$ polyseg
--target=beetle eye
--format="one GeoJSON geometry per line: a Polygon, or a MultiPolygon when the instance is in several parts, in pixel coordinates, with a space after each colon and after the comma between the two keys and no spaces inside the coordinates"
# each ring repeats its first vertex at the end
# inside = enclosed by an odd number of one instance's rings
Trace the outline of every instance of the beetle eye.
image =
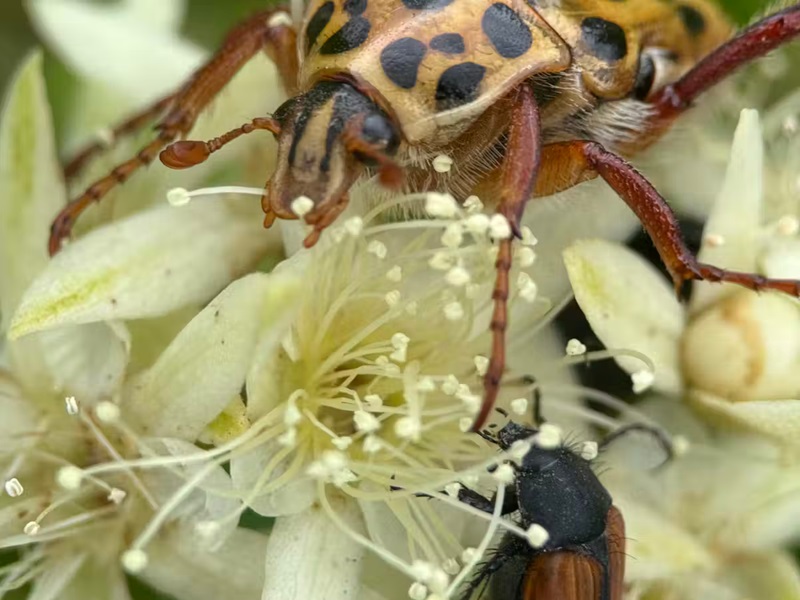
{"type": "Polygon", "coordinates": [[[655,62],[649,54],[643,54],[640,58],[638,71],[633,90],[633,95],[636,99],[644,101],[647,97],[652,89],[656,76],[656,71],[655,62]]]}

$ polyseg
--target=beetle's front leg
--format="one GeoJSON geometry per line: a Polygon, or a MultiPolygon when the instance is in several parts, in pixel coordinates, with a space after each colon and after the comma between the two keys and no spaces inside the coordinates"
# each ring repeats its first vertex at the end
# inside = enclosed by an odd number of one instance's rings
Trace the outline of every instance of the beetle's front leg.
{"type": "MultiPolygon", "coordinates": [[[[523,85],[518,89],[512,112],[505,157],[500,174],[501,199],[497,211],[508,219],[513,234],[520,235],[520,222],[525,204],[531,197],[538,173],[540,161],[540,121],[538,108],[531,87],[523,85]]],[[[491,356],[484,380],[484,401],[472,427],[473,432],[482,428],[496,400],[505,366],[506,331],[508,322],[507,305],[509,294],[509,276],[512,260],[512,238],[500,240],[496,262],[496,280],[493,293],[494,309],[491,322],[492,342],[491,356]]]]}
{"type": "MultiPolygon", "coordinates": [[[[96,181],[80,196],[69,203],[57,216],[51,227],[49,250],[51,256],[59,250],[64,239],[69,236],[74,222],[92,203],[98,202],[119,184],[124,182],[139,169],[151,163],[163,148],[192,129],[199,115],[250,59],[264,49],[275,62],[287,89],[291,93],[295,90],[297,69],[296,35],[286,10],[274,9],[259,13],[235,28],[228,36],[220,49],[179,91],[129,120],[127,124],[141,125],[157,111],[166,110],[166,114],[157,125],[158,136],[138,152],[135,157],[115,167],[110,174],[96,181]]],[[[83,152],[77,168],[91,156],[94,150],[83,152]]],[[[132,130],[124,124],[122,128],[126,133],[132,130]]]]}
{"type": "Polygon", "coordinates": [[[688,108],[698,96],[731,74],[739,67],[760,57],[800,34],[800,4],[796,4],[774,14],[768,16],[748,27],[707,56],[676,82],[666,86],[652,97],[651,101],[656,109],[652,122],[655,129],[666,128],[670,122],[688,108]]]}

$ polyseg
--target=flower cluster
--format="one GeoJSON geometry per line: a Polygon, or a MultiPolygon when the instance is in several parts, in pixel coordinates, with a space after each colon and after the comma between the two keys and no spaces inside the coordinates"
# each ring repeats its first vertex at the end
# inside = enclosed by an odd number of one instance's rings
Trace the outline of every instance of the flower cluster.
{"type": "MultiPolygon", "coordinates": [[[[642,470],[651,449],[621,443],[603,459],[613,467],[603,477],[628,525],[627,599],[800,598],[800,574],[784,547],[796,533],[798,393],[800,313],[793,299],[702,284],[684,308],[652,267],[618,243],[633,230],[624,206],[600,181],[531,205],[514,251],[506,371],[494,423],[531,420],[531,395],[544,391],[547,422],[534,437],[502,451],[483,437],[467,433],[483,399],[498,240],[510,237],[509,223],[476,195],[459,204],[449,193],[389,195],[365,180],[350,190],[350,206],[309,250],[301,247],[307,232],[302,222],[281,222],[264,232],[255,196],[275,161],[274,142],[257,136],[232,146],[206,165],[177,174],[154,164],[82,217],[74,240],[52,259],[45,254],[49,224],[68,197],[136,148],[142,139],[112,140],[105,126],[132,108],[166,93],[205,57],[203,52],[176,35],[184,4],[128,0],[100,7],[79,0],[29,0],[30,15],[43,38],[84,81],[62,128],[67,149],[93,135],[112,146],[73,181],[62,181],[39,52],[26,59],[10,88],[0,121],[0,460],[5,493],[0,498],[0,594],[27,588],[32,598],[131,598],[130,575],[176,598],[431,600],[455,599],[500,535],[510,532],[539,548],[551,534],[536,524],[526,530],[500,514],[514,469],[534,444],[549,448],[565,443],[564,428],[579,440],[636,418],[673,432],[677,459],[658,470],[642,470]],[[629,373],[639,406],[573,383],[572,365],[613,358],[629,373]],[[551,321],[569,299],[569,286],[606,350],[591,352],[576,338],[562,343],[551,321]],[[462,488],[482,491],[495,502],[492,515],[459,501],[462,488]]],[[[743,112],[723,185],[714,153],[704,184],[722,188],[706,228],[701,258],[722,266],[784,277],[798,277],[796,189],[762,184],[788,177],[772,152],[762,161],[762,135],[779,137],[786,156],[799,156],[787,100],[763,116],[743,112]]],[[[243,70],[191,135],[207,139],[275,108],[282,99],[273,66],[259,59],[243,70]]],[[[454,160],[441,154],[430,165],[445,180],[454,160]]],[[[589,461],[597,455],[597,443],[574,447],[589,461]]],[[[303,196],[291,205],[298,217],[309,210],[303,196]]]]}

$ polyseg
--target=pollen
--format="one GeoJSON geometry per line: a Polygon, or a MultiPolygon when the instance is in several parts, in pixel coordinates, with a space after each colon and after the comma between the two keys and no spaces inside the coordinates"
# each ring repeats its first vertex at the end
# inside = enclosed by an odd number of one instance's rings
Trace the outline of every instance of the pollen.
{"type": "Polygon", "coordinates": [[[450,321],[458,321],[463,319],[465,312],[462,304],[458,301],[454,301],[447,304],[444,308],[444,314],[446,318],[450,321]]]}
{"type": "Polygon", "coordinates": [[[191,200],[191,196],[188,190],[184,188],[173,188],[167,192],[167,200],[169,204],[175,207],[179,207],[187,205],[191,200]]]}
{"type": "Polygon", "coordinates": [[[499,482],[507,485],[513,483],[515,479],[515,472],[512,466],[508,464],[501,464],[496,468],[492,474],[492,477],[499,482]]]}
{"type": "Polygon", "coordinates": [[[98,403],[95,409],[95,414],[99,421],[103,423],[110,424],[119,420],[121,413],[119,406],[111,402],[106,401],[98,403]]]}
{"type": "Polygon", "coordinates": [[[363,230],[364,225],[362,217],[355,216],[346,220],[344,224],[344,228],[348,234],[354,237],[360,236],[363,230]]]}
{"type": "Polygon", "coordinates": [[[149,560],[147,555],[142,549],[132,549],[123,553],[121,560],[122,566],[128,573],[135,574],[141,573],[148,565],[149,560]]]}
{"type": "Polygon", "coordinates": [[[458,248],[462,245],[464,240],[463,229],[460,223],[451,223],[446,227],[444,232],[441,237],[441,243],[446,247],[452,249],[458,248]]]}
{"type": "Polygon", "coordinates": [[[484,205],[478,196],[474,195],[469,195],[465,200],[463,204],[466,211],[471,214],[482,212],[484,205]]]}
{"type": "Polygon", "coordinates": [[[584,355],[587,351],[587,347],[580,341],[572,337],[568,342],[566,346],[566,356],[579,356],[584,355]]]}
{"type": "Polygon", "coordinates": [[[639,394],[644,392],[650,388],[653,384],[655,379],[654,372],[644,369],[631,374],[633,393],[639,394]]]}
{"type": "Polygon", "coordinates": [[[459,208],[457,203],[452,195],[435,192],[430,192],[426,194],[425,210],[431,217],[448,219],[453,218],[457,215],[459,208]]]}
{"type": "Polygon", "coordinates": [[[709,233],[704,236],[704,243],[710,247],[719,247],[724,245],[726,240],[721,234],[713,233],[709,233]]]}
{"type": "Polygon", "coordinates": [[[508,220],[504,215],[497,213],[490,218],[490,227],[489,229],[491,237],[496,240],[505,240],[511,238],[512,232],[510,224],[508,220]]]}
{"type": "Polygon", "coordinates": [[[526,536],[530,545],[534,548],[542,548],[549,540],[550,536],[547,530],[539,524],[533,523],[526,531],[526,536]]]}
{"type": "Polygon", "coordinates": [[[371,254],[380,259],[385,259],[388,253],[387,246],[382,242],[378,240],[372,240],[367,247],[367,251],[371,254]]]}
{"type": "Polygon", "coordinates": [[[488,369],[489,364],[489,360],[486,356],[478,355],[474,357],[473,361],[475,365],[477,374],[481,377],[485,375],[488,369]]]}
{"type": "Polygon", "coordinates": [[[365,439],[362,445],[363,451],[368,454],[375,454],[383,448],[383,444],[379,437],[372,435],[368,435],[365,439]]]}
{"type": "Polygon", "coordinates": [[[65,398],[65,409],[68,415],[74,416],[78,414],[80,410],[79,405],[77,401],[75,396],[69,396],[65,398]]]}
{"type": "Polygon", "coordinates": [[[476,235],[485,235],[489,229],[491,224],[490,218],[486,215],[482,213],[476,213],[467,217],[465,224],[469,231],[476,235]]]}
{"type": "Polygon", "coordinates": [[[398,290],[394,290],[385,294],[384,298],[386,303],[390,307],[394,307],[400,302],[401,298],[401,292],[398,290]]]}
{"type": "Polygon", "coordinates": [[[522,268],[528,268],[532,266],[535,262],[536,258],[536,254],[534,250],[527,246],[521,246],[517,252],[517,256],[519,263],[522,268]]]}
{"type": "Polygon", "coordinates": [[[444,154],[440,154],[434,158],[433,162],[433,166],[434,170],[438,173],[449,173],[454,162],[452,158],[444,154]]]}
{"type": "Polygon", "coordinates": [[[470,273],[463,267],[458,266],[449,270],[445,278],[448,284],[457,287],[462,287],[468,284],[471,280],[470,273]]]}
{"type": "Polygon", "coordinates": [[[391,359],[397,362],[405,362],[407,358],[407,352],[410,339],[409,337],[402,333],[397,333],[392,336],[391,342],[392,346],[395,350],[390,355],[390,359],[391,359]]]}
{"type": "Polygon", "coordinates": [[[538,244],[538,240],[535,236],[530,228],[526,226],[521,227],[522,242],[523,246],[531,247],[538,244]]]}
{"type": "Polygon", "coordinates": [[[4,488],[7,495],[12,498],[16,498],[24,494],[24,488],[20,482],[17,478],[11,478],[5,482],[4,488]]]}
{"type": "Polygon", "coordinates": [[[292,212],[297,216],[301,218],[303,217],[312,211],[314,207],[314,202],[308,196],[299,196],[291,202],[290,207],[292,212]]]}
{"type": "Polygon", "coordinates": [[[584,441],[581,446],[580,457],[587,461],[591,461],[598,457],[598,446],[597,442],[593,441],[584,441]]]}
{"type": "Polygon", "coordinates": [[[529,402],[527,398],[523,397],[518,398],[514,399],[510,402],[510,407],[513,413],[520,416],[526,414],[528,410],[528,406],[529,402]]]}
{"type": "Polygon", "coordinates": [[[31,537],[36,535],[40,532],[41,528],[40,524],[35,521],[30,521],[24,526],[23,531],[26,535],[31,536],[31,537]]]}
{"type": "Polygon", "coordinates": [[[549,423],[545,423],[541,425],[538,433],[534,437],[534,443],[539,447],[545,449],[555,449],[561,445],[562,437],[561,429],[557,426],[549,423]]]}
{"type": "Polygon", "coordinates": [[[428,597],[428,588],[423,584],[419,582],[414,582],[410,587],[408,591],[408,595],[411,600],[426,600],[428,597]]]}
{"type": "Polygon", "coordinates": [[[80,488],[84,475],[83,470],[73,465],[68,465],[59,469],[56,475],[56,480],[59,486],[68,491],[73,491],[80,488]]]}
{"type": "Polygon", "coordinates": [[[349,449],[353,442],[353,439],[349,436],[340,436],[332,439],[331,442],[337,449],[343,452],[349,449]]]}
{"type": "Polygon", "coordinates": [[[521,298],[527,302],[534,303],[538,295],[538,287],[533,279],[525,271],[518,274],[517,284],[521,298]]]}
{"type": "Polygon", "coordinates": [[[441,251],[437,251],[431,258],[427,264],[434,270],[448,270],[453,266],[454,262],[453,258],[448,253],[441,251]]]}
{"type": "Polygon", "coordinates": [[[401,266],[396,265],[390,269],[386,272],[386,277],[390,282],[397,283],[401,282],[403,277],[403,271],[401,266]]]}
{"type": "Polygon", "coordinates": [[[418,419],[408,416],[397,419],[394,428],[395,433],[399,438],[415,441],[419,441],[422,430],[421,424],[418,419]]]}
{"type": "Polygon", "coordinates": [[[370,433],[379,430],[381,427],[381,421],[373,414],[364,410],[360,411],[355,411],[353,419],[357,431],[370,433]]]}

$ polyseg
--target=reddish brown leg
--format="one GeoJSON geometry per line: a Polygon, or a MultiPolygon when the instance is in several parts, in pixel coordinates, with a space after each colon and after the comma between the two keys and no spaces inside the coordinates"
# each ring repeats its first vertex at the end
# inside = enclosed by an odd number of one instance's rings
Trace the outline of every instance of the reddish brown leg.
{"type": "Polygon", "coordinates": [[[668,85],[651,99],[658,111],[656,120],[671,119],[690,106],[693,100],[744,64],[764,55],[794,37],[800,35],[800,4],[796,4],[763,19],[750,26],[706,57],[674,84],[668,85]]]}
{"type": "MultiPolygon", "coordinates": [[[[511,117],[507,148],[500,176],[501,198],[498,211],[507,218],[514,233],[520,235],[519,225],[526,202],[531,198],[539,169],[540,159],[540,125],[539,112],[530,87],[524,84],[518,91],[511,117]]],[[[494,308],[491,324],[492,340],[491,356],[484,380],[484,401],[472,427],[474,433],[482,428],[496,400],[500,383],[505,367],[506,331],[508,323],[507,304],[509,293],[509,276],[512,260],[512,239],[500,240],[496,265],[496,280],[493,294],[494,308]]]]}
{"type": "Polygon", "coordinates": [[[99,201],[115,186],[125,181],[136,171],[152,162],[163,148],[174,140],[190,131],[199,115],[227,84],[246,62],[261,50],[265,50],[274,60],[289,89],[293,90],[297,68],[295,44],[297,35],[286,19],[284,10],[276,9],[259,13],[234,29],[228,36],[220,49],[190,80],[176,95],[170,110],[157,126],[159,132],[157,138],[144,147],[134,158],[119,165],[107,176],[97,181],[80,196],[69,203],[57,217],[52,225],[49,243],[49,250],[51,255],[58,251],[63,240],[68,237],[76,218],[91,204],[99,201]]]}
{"type": "Polygon", "coordinates": [[[629,206],[639,219],[655,245],[664,264],[670,273],[678,293],[686,280],[701,280],[713,282],[729,282],[754,290],[774,290],[800,297],[800,281],[768,278],[755,274],[730,271],[699,262],[684,244],[676,217],[665,200],[649,182],[625,160],[606,150],[596,142],[576,141],[549,145],[546,152],[558,161],[569,161],[576,165],[582,165],[584,169],[597,172],[629,206]]]}
{"type": "Polygon", "coordinates": [[[279,122],[272,118],[256,118],[250,122],[223,135],[207,142],[186,140],[173,143],[160,153],[160,160],[165,166],[175,169],[185,169],[204,162],[210,155],[236,139],[257,130],[267,130],[278,136],[281,129],[279,122]]]}
{"type": "Polygon", "coordinates": [[[64,167],[64,175],[67,180],[74,178],[83,170],[90,160],[107,149],[122,137],[136,133],[167,110],[175,98],[175,93],[161,99],[132,116],[109,131],[109,139],[98,139],[85,147],[74,156],[64,167]]]}

